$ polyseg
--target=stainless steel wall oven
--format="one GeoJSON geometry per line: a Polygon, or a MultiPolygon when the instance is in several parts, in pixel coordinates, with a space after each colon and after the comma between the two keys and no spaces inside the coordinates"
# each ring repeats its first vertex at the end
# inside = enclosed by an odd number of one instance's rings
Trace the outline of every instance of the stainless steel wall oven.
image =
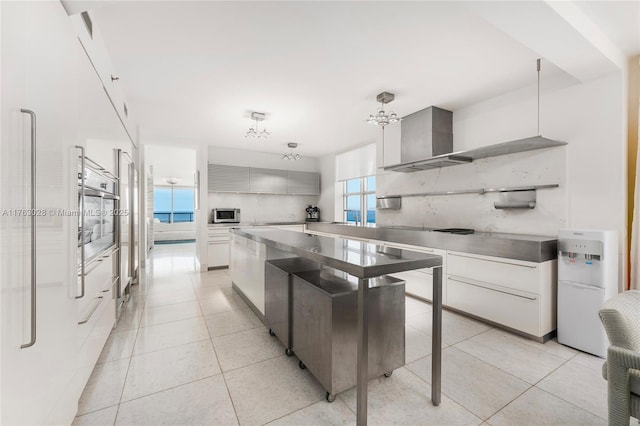
{"type": "Polygon", "coordinates": [[[118,197],[116,191],[118,178],[86,156],[81,155],[78,167],[78,248],[79,246],[78,266],[80,270],[89,262],[111,248],[116,245],[116,223],[118,214],[116,201],[118,197]]]}

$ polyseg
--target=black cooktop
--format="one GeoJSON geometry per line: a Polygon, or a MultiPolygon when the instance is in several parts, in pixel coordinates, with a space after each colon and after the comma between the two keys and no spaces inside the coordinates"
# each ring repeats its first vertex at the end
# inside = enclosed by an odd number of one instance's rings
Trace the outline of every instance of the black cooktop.
{"type": "Polygon", "coordinates": [[[434,231],[439,232],[444,232],[453,234],[464,235],[473,234],[474,230],[473,229],[461,228],[444,228],[442,229],[434,229],[434,231]]]}

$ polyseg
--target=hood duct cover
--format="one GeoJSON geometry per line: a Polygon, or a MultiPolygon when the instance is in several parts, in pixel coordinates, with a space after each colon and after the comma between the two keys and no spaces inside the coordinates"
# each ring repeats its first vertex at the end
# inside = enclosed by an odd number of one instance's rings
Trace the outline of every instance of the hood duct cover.
{"type": "Polygon", "coordinates": [[[401,163],[408,163],[446,154],[452,153],[453,149],[453,143],[452,122],[453,112],[432,106],[405,116],[401,122],[401,163]]]}

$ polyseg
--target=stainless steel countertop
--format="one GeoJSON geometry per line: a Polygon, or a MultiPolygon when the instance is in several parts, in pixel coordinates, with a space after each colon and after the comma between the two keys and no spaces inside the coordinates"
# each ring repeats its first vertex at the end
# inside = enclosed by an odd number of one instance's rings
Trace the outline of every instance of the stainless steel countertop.
{"type": "Polygon", "coordinates": [[[292,253],[330,267],[344,271],[359,278],[371,278],[391,273],[409,270],[434,267],[443,265],[441,256],[407,250],[397,249],[369,243],[356,241],[338,237],[328,237],[312,235],[294,231],[248,228],[233,228],[230,232],[280,250],[292,253]]]}
{"type": "Polygon", "coordinates": [[[307,229],[314,231],[338,234],[359,238],[376,240],[441,249],[527,261],[536,262],[543,262],[557,258],[557,241],[555,237],[520,234],[482,232],[466,235],[459,235],[440,232],[433,232],[433,228],[413,227],[406,226],[394,227],[362,227],[337,223],[317,222],[319,223],[308,223],[307,229]]]}

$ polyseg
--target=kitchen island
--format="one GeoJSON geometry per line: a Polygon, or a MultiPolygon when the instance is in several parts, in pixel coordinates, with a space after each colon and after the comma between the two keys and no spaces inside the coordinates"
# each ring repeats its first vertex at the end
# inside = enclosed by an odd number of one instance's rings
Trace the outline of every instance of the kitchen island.
{"type": "Polygon", "coordinates": [[[442,256],[388,247],[336,237],[319,236],[283,230],[245,229],[235,228],[230,231],[232,236],[231,255],[231,275],[236,289],[260,311],[264,314],[264,261],[278,258],[299,257],[319,263],[320,265],[338,269],[358,278],[357,328],[358,332],[357,351],[357,425],[365,425],[367,421],[368,358],[368,305],[369,279],[387,274],[423,268],[433,268],[432,375],[432,391],[431,400],[434,405],[439,405],[441,396],[442,288],[442,256]]]}

